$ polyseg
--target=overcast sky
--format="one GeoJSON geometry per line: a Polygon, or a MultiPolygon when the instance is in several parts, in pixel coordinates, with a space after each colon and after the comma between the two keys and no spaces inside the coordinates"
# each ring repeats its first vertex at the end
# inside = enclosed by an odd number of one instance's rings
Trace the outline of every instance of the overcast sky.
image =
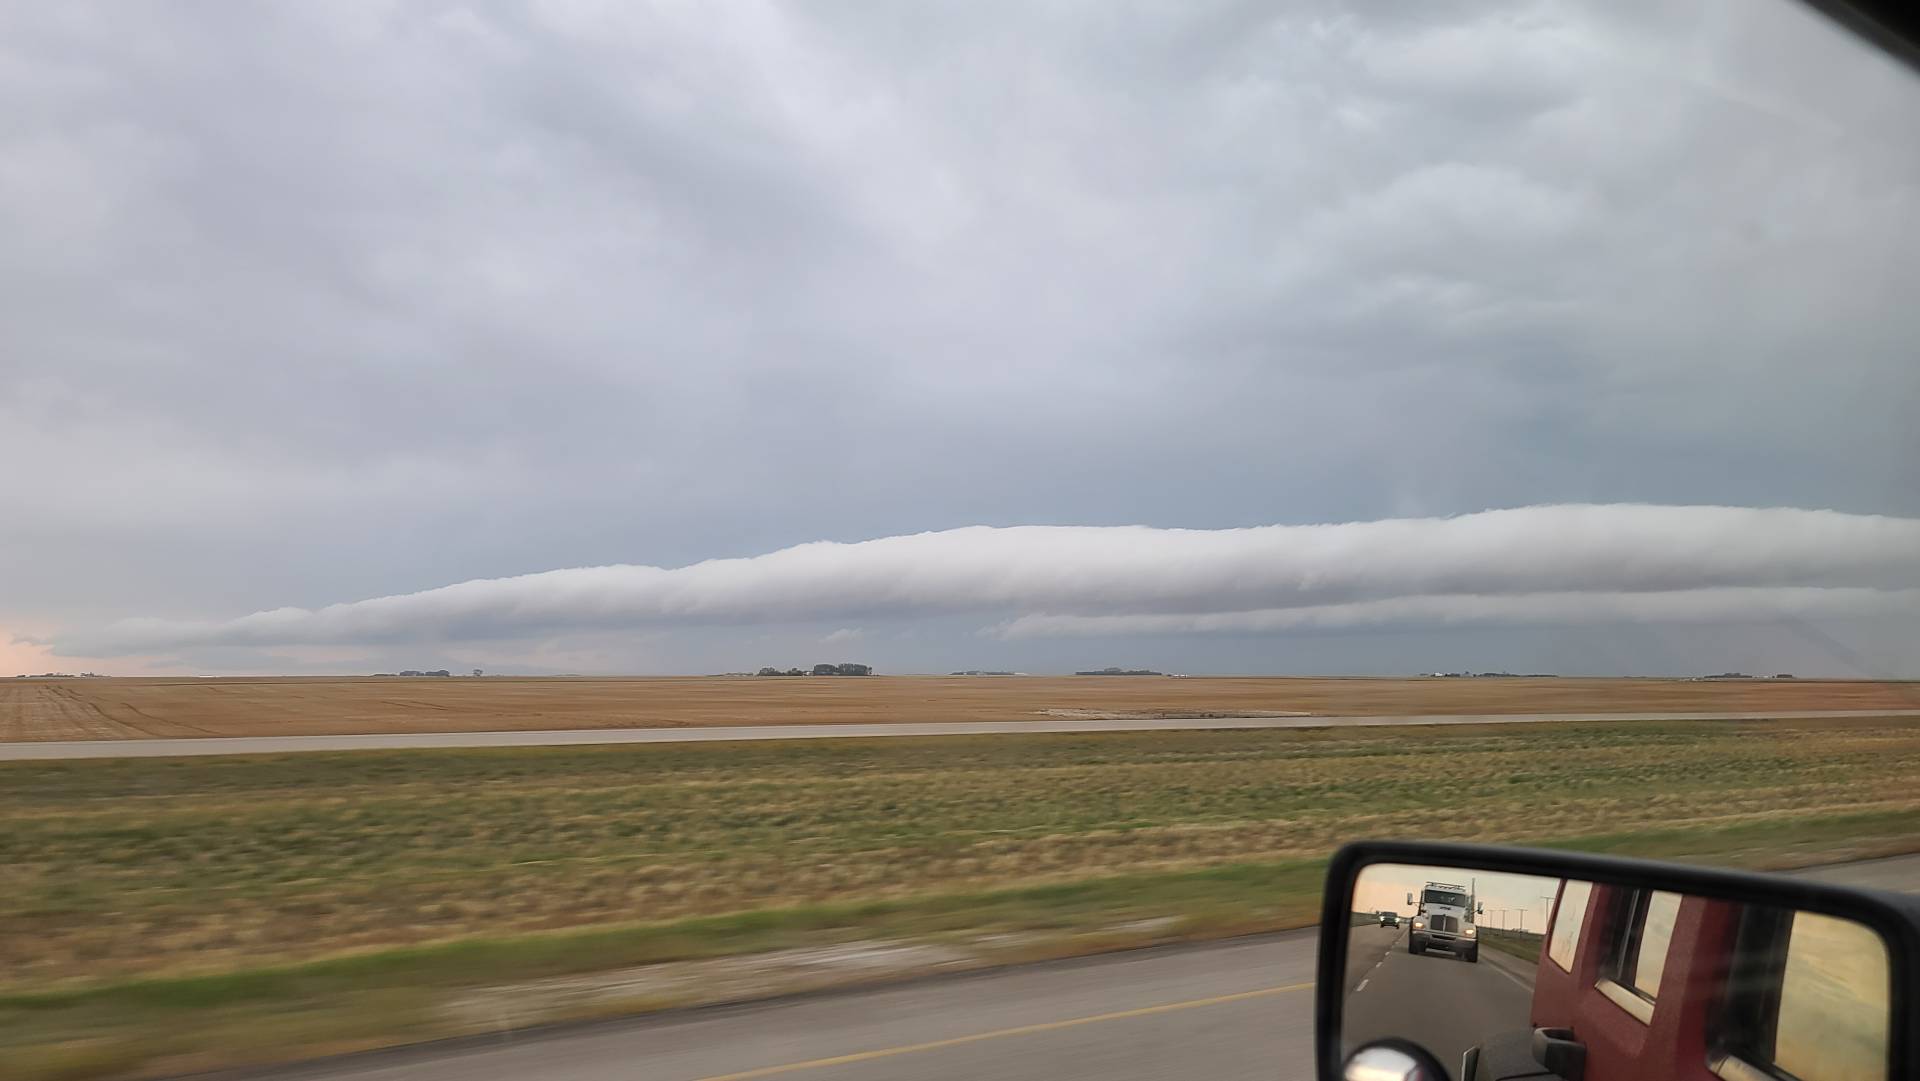
{"type": "Polygon", "coordinates": [[[1920,79],[1784,0],[1662,3],[1179,3],[1156,4],[6,4],[0,18],[0,671],[305,672],[452,666],[523,672],[702,672],[861,659],[888,671],[1136,665],[1192,672],[1402,672],[1456,668],[1651,674],[1743,670],[1920,675],[1920,79]]]}
{"type": "Polygon", "coordinates": [[[1523,924],[1520,913],[1525,912],[1524,928],[1536,932],[1544,932],[1560,889],[1561,879],[1533,876],[1496,873],[1470,867],[1393,864],[1374,864],[1364,867],[1354,883],[1350,908],[1356,912],[1392,911],[1404,917],[1414,916],[1416,905],[1405,903],[1409,893],[1419,900],[1428,883],[1459,887],[1470,894],[1482,910],[1475,922],[1481,926],[1519,929],[1523,924]]]}

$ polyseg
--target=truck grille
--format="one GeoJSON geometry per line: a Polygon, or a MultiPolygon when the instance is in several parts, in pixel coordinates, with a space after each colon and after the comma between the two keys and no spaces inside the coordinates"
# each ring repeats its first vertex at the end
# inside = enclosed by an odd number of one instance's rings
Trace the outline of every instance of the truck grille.
{"type": "Polygon", "coordinates": [[[1457,917],[1442,915],[1437,915],[1431,918],[1431,930],[1438,932],[1457,933],[1459,929],[1459,921],[1457,917]]]}

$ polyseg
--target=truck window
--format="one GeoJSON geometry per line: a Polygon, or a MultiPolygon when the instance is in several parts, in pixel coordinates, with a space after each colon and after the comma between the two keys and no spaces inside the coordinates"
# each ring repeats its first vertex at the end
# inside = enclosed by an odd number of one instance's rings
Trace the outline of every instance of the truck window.
{"type": "Polygon", "coordinates": [[[1648,1002],[1656,1000],[1681,897],[1678,893],[1636,891],[1630,896],[1628,914],[1612,974],[1613,980],[1648,1002]]]}
{"type": "Polygon", "coordinates": [[[1549,947],[1549,957],[1564,971],[1571,971],[1593,885],[1588,881],[1573,880],[1565,882],[1557,905],[1549,947]]]}
{"type": "Polygon", "coordinates": [[[1799,911],[1792,918],[1780,991],[1773,1066],[1802,1081],[1831,1081],[1885,1077],[1890,1006],[1887,952],[1877,933],[1860,923],[1799,911]]]}

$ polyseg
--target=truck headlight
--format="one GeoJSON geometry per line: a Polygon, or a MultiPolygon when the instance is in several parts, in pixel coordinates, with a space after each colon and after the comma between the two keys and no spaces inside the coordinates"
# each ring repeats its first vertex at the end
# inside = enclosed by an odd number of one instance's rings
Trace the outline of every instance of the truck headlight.
{"type": "Polygon", "coordinates": [[[1414,920],[1412,923],[1412,929],[1417,930],[1425,929],[1425,924],[1419,920],[1414,920]]]}
{"type": "Polygon", "coordinates": [[[1464,935],[1468,937],[1472,937],[1476,935],[1476,928],[1471,926],[1464,929],[1464,935]]]}

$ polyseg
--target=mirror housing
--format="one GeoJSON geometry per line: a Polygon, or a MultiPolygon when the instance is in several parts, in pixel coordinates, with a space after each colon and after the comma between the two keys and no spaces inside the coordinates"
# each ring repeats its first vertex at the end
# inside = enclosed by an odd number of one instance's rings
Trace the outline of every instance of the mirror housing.
{"type": "MultiPolygon", "coordinates": [[[[1460,883],[1474,872],[1584,881],[1605,887],[1686,895],[1731,904],[1832,917],[1870,928],[1885,946],[1889,1021],[1885,1037],[1889,1078],[1920,1077],[1920,1028],[1911,1021],[1920,1005],[1920,897],[1844,887],[1778,876],[1557,851],[1450,843],[1359,842],[1343,848],[1330,860],[1322,910],[1316,985],[1316,1076],[1331,1081],[1345,1077],[1343,1047],[1347,960],[1355,932],[1351,915],[1355,888],[1365,867],[1388,864],[1460,870],[1460,883]]],[[[1485,1046],[1485,1055],[1521,1054],[1544,1067],[1549,1061],[1557,1068],[1545,1075],[1576,1079],[1589,1067],[1588,1052],[1571,1032],[1548,1027],[1517,1034],[1514,1047],[1485,1046]]],[[[1472,1067],[1471,1060],[1447,1065],[1472,1067]]]]}

